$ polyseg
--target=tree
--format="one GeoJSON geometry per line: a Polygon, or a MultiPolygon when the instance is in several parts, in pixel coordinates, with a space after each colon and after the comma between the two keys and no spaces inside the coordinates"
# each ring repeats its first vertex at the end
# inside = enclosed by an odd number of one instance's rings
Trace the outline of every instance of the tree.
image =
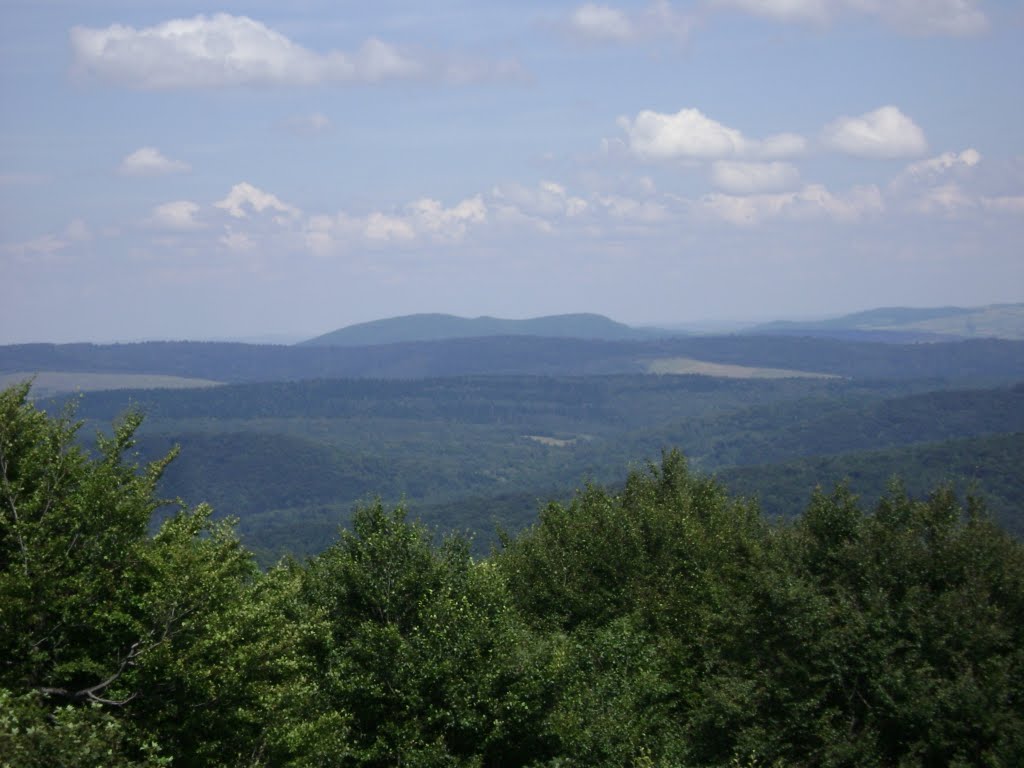
{"type": "Polygon", "coordinates": [[[490,563],[472,561],[466,541],[454,537],[435,547],[432,534],[420,524],[409,522],[402,506],[388,512],[379,502],[356,510],[350,531],[342,531],[339,540],[308,565],[307,592],[312,609],[322,613],[330,625],[330,637],[316,655],[330,710],[344,713],[350,728],[350,759],[356,765],[525,765],[551,752],[541,725],[556,693],[551,684],[549,647],[525,626],[513,608],[503,574],[490,563]]]}
{"type": "Polygon", "coordinates": [[[76,441],[79,427],[68,410],[53,418],[28,401],[29,384],[0,392],[0,691],[13,708],[1,726],[0,744],[12,750],[26,748],[25,733],[38,734],[37,750],[55,749],[84,758],[102,747],[127,763],[173,756],[175,765],[282,764],[325,742],[322,725],[336,720],[297,712],[316,698],[316,686],[303,663],[305,646],[297,640],[317,627],[314,619],[289,612],[298,577],[286,568],[263,577],[234,534],[231,521],[212,522],[210,507],[179,508],[152,537],[148,531],[154,513],[163,503],[156,494],[156,482],[174,454],[141,468],[127,459],[142,415],[129,412],[90,454],[76,441]]]}

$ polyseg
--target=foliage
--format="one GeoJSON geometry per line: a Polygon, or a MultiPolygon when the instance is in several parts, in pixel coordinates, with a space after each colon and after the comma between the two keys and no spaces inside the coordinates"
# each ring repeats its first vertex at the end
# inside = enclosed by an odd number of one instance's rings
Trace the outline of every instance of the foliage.
{"type": "Polygon", "coordinates": [[[210,508],[181,505],[151,533],[149,520],[161,507],[156,484],[170,457],[140,468],[130,454],[140,417],[129,413],[91,454],[79,444],[70,411],[53,417],[33,407],[24,386],[0,394],[0,766],[155,766],[791,766],[1020,765],[1024,755],[1024,546],[993,524],[976,498],[962,503],[948,486],[914,500],[896,483],[869,512],[846,487],[814,494],[803,516],[772,523],[752,503],[732,498],[716,480],[696,473],[676,450],[632,473],[617,492],[590,483],[566,504],[550,503],[533,526],[505,537],[502,549],[478,560],[463,537],[436,540],[433,531],[380,501],[362,506],[324,552],[304,563],[288,560],[261,572],[227,521],[212,521],[210,508]]]}

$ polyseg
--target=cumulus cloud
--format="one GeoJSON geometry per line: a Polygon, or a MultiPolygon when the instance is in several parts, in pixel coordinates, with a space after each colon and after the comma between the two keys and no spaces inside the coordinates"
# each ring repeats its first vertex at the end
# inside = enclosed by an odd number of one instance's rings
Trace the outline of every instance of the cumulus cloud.
{"type": "Polygon", "coordinates": [[[444,208],[441,202],[430,198],[422,198],[409,205],[409,213],[414,231],[428,233],[443,240],[454,241],[462,239],[470,225],[482,223],[486,219],[487,207],[480,195],[464,200],[450,208],[444,208]]]}
{"type": "Polygon", "coordinates": [[[701,218],[717,219],[738,226],[752,226],[774,218],[800,219],[827,218],[839,221],[854,221],[866,215],[881,212],[884,206],[880,190],[874,186],[856,187],[844,196],[835,195],[822,185],[812,184],[793,192],[741,196],[717,193],[704,196],[694,206],[695,213],[701,218]]]}
{"type": "Polygon", "coordinates": [[[276,220],[283,222],[298,217],[301,213],[297,208],[281,201],[278,197],[262,190],[246,182],[242,182],[233,186],[228,194],[224,199],[214,203],[215,207],[225,211],[234,218],[242,219],[248,217],[250,210],[260,214],[266,211],[276,211],[279,215],[276,220]]]}
{"type": "Polygon", "coordinates": [[[624,116],[618,120],[626,135],[626,146],[631,154],[645,161],[693,160],[712,160],[740,157],[784,158],[799,155],[805,151],[807,142],[803,137],[792,133],[777,134],[762,140],[748,139],[737,129],[723,125],[694,108],[685,108],[676,113],[668,114],[647,110],[640,111],[633,120],[624,116]]]}
{"type": "Polygon", "coordinates": [[[219,238],[219,242],[230,251],[239,253],[252,250],[255,246],[254,240],[246,233],[237,231],[230,227],[227,227],[224,234],[219,238]]]}
{"type": "Polygon", "coordinates": [[[749,143],[738,130],[726,126],[706,116],[698,110],[685,108],[674,114],[665,114],[647,110],[640,111],[634,119],[620,118],[620,125],[626,133],[629,151],[641,159],[652,161],[680,159],[714,159],[740,155],[747,150],[749,143]]]}
{"type": "Polygon", "coordinates": [[[717,161],[712,165],[711,180],[719,188],[734,194],[748,194],[789,189],[797,185],[799,181],[799,172],[793,164],[782,162],[771,162],[767,163],[751,162],[717,161]]]}
{"type": "Polygon", "coordinates": [[[574,9],[568,20],[568,28],[578,38],[592,42],[605,43],[622,43],[657,38],[685,40],[688,36],[693,23],[690,17],[676,11],[668,0],[655,0],[643,9],[629,12],[604,4],[586,3],[574,9]]]}
{"type": "Polygon", "coordinates": [[[190,166],[183,162],[170,159],[163,155],[156,147],[142,147],[123,158],[118,168],[119,174],[127,176],[153,176],[171,174],[190,170],[190,166]]]}
{"type": "Polygon", "coordinates": [[[580,197],[569,194],[563,185],[550,181],[542,181],[533,187],[516,184],[501,185],[492,189],[491,195],[495,203],[501,207],[507,217],[512,211],[507,209],[513,209],[526,217],[554,218],[576,217],[584,213],[588,207],[587,201],[580,197]]]}
{"type": "Polygon", "coordinates": [[[876,18],[898,29],[912,34],[954,36],[974,35],[986,30],[989,25],[988,19],[980,7],[980,0],[714,0],[714,5],[720,8],[732,9],[784,22],[830,22],[844,15],[859,15],[876,18]]]}
{"type": "Polygon", "coordinates": [[[507,75],[517,68],[508,62],[497,64],[439,56],[428,56],[404,50],[373,37],[353,52],[333,50],[324,54],[305,48],[253,18],[221,13],[169,20],[143,29],[117,24],[104,28],[74,27],[69,34],[76,71],[83,74],[130,87],[153,90],[234,86],[305,85],[433,78],[459,82],[507,75]]]}
{"type": "Polygon", "coordinates": [[[907,116],[894,106],[886,106],[857,117],[842,117],[825,127],[821,138],[825,146],[839,152],[865,158],[896,158],[923,154],[927,149],[927,142],[923,131],[907,116]]]}
{"type": "Polygon", "coordinates": [[[385,242],[392,241],[405,241],[414,239],[416,234],[412,226],[405,220],[397,216],[388,215],[380,212],[373,212],[365,220],[361,227],[363,236],[368,240],[385,242]]]}
{"type": "Polygon", "coordinates": [[[161,229],[179,231],[191,231],[201,229],[204,225],[196,218],[201,209],[197,203],[186,200],[180,200],[162,204],[154,207],[147,222],[150,227],[161,229]]]}
{"type": "Polygon", "coordinates": [[[430,198],[422,198],[410,203],[402,212],[390,213],[375,211],[363,216],[355,216],[343,211],[333,216],[319,215],[310,217],[306,224],[305,241],[310,250],[318,254],[327,254],[351,244],[368,244],[411,243],[423,238],[438,242],[457,242],[464,237],[471,226],[483,223],[488,215],[488,207],[480,195],[464,200],[447,209],[441,202],[430,198]]]}
{"type": "Polygon", "coordinates": [[[911,164],[906,167],[901,176],[912,178],[924,178],[937,176],[953,170],[973,168],[979,164],[982,158],[981,154],[973,148],[969,148],[959,153],[946,152],[934,157],[911,164]]]}
{"type": "Polygon", "coordinates": [[[627,41],[633,39],[636,32],[627,15],[623,12],[605,5],[599,5],[588,3],[576,8],[570,18],[570,25],[574,32],[582,37],[597,41],[627,41]]]}

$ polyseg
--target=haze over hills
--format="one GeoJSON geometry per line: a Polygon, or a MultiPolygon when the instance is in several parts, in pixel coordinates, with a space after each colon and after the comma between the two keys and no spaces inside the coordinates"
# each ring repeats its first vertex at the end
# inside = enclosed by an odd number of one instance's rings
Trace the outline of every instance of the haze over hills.
{"type": "Polygon", "coordinates": [[[874,309],[816,321],[775,321],[756,326],[748,331],[754,333],[842,336],[864,338],[873,334],[878,340],[909,341],[951,340],[958,338],[985,338],[1024,339],[1024,303],[991,305],[979,307],[958,307],[954,306],[926,308],[892,307],[874,309]]]}
{"type": "Polygon", "coordinates": [[[499,336],[537,336],[541,337],[616,340],[648,339],[660,336],[682,335],[678,332],[634,328],[601,315],[589,313],[564,314],[524,319],[505,319],[486,316],[470,318],[434,313],[394,317],[350,325],[300,343],[300,346],[368,346],[391,343],[499,336]]]}

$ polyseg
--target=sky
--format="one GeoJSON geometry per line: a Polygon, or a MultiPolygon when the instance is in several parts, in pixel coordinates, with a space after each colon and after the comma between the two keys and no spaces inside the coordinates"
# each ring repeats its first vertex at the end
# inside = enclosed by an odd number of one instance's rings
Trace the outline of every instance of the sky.
{"type": "Polygon", "coordinates": [[[593,311],[626,323],[709,325],[782,318],[826,317],[878,306],[965,306],[1024,301],[1024,5],[1017,0],[714,0],[589,3],[460,0],[352,2],[345,0],[224,0],[214,5],[177,0],[0,0],[0,343],[193,339],[300,339],[358,322],[422,311],[515,318],[593,311]]]}

